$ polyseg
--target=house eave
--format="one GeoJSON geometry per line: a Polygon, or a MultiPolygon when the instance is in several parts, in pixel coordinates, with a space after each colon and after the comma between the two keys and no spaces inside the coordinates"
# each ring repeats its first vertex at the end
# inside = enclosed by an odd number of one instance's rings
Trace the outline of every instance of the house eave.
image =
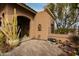
{"type": "Polygon", "coordinates": [[[46,10],[50,16],[55,20],[55,17],[53,13],[47,8],[45,8],[45,12],[46,10]]]}
{"type": "Polygon", "coordinates": [[[18,5],[30,11],[35,14],[38,13],[30,7],[23,3],[17,3],[18,5]]]}

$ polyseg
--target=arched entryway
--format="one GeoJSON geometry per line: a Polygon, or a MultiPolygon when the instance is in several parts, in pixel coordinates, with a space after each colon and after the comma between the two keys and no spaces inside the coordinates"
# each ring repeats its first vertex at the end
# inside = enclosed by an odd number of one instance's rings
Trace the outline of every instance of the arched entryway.
{"type": "Polygon", "coordinates": [[[21,38],[25,35],[29,36],[30,24],[30,19],[24,16],[17,16],[18,30],[19,28],[18,32],[20,32],[19,38],[20,37],[21,38]]]}

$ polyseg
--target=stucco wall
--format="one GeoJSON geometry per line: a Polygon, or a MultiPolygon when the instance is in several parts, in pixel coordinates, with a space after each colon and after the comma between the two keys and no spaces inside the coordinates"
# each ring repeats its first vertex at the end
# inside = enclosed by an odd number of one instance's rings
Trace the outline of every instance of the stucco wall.
{"type": "Polygon", "coordinates": [[[6,6],[7,10],[7,14],[10,16],[14,14],[13,13],[14,8],[16,8],[17,16],[23,16],[27,17],[31,19],[33,19],[35,15],[31,12],[29,10],[25,9],[20,6],[16,4],[7,4],[6,6]]]}
{"type": "Polygon", "coordinates": [[[3,5],[4,4],[0,4],[0,17],[2,17],[2,13],[6,12],[6,8],[5,4],[3,5]]]}
{"type": "MultiPolygon", "coordinates": [[[[32,21],[34,18],[35,14],[26,9],[25,9],[20,6],[16,4],[1,4],[5,6],[3,9],[3,10],[0,11],[0,16],[2,16],[2,13],[7,14],[7,18],[11,21],[13,17],[14,9],[15,8],[16,8],[17,16],[22,16],[26,17],[30,19],[30,23],[32,23],[32,21]]],[[[30,27],[32,27],[31,24],[30,27]]],[[[31,32],[30,29],[29,31],[31,32]]],[[[30,34],[29,33],[29,35],[30,35],[30,34]]]]}
{"type": "Polygon", "coordinates": [[[45,11],[40,11],[42,12],[37,13],[34,19],[35,20],[31,22],[33,23],[30,24],[32,24],[31,31],[31,37],[43,39],[47,39],[50,32],[50,26],[52,17],[45,11]],[[41,24],[41,31],[38,31],[38,25],[41,24]],[[39,36],[40,36],[40,37],[39,38],[39,36]]]}

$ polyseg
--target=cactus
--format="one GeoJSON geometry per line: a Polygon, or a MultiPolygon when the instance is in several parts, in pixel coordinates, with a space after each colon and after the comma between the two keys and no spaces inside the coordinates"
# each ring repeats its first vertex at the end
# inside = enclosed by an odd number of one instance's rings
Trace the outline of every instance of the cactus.
{"type": "Polygon", "coordinates": [[[12,47],[17,46],[19,42],[19,33],[17,33],[18,30],[17,25],[17,20],[16,9],[14,7],[14,14],[12,19],[11,20],[13,21],[9,21],[6,13],[6,15],[5,15],[3,20],[2,21],[2,27],[0,29],[2,33],[6,36],[6,43],[10,45],[12,47]]]}

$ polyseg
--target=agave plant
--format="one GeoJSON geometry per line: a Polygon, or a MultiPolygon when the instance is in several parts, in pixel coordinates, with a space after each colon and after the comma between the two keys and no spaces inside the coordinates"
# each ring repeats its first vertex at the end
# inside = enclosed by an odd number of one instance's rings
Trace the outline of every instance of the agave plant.
{"type": "Polygon", "coordinates": [[[17,33],[18,31],[17,24],[17,20],[16,9],[14,7],[14,14],[12,19],[11,20],[13,21],[9,21],[8,16],[7,18],[7,14],[6,13],[2,21],[2,27],[0,29],[2,33],[6,36],[6,43],[10,45],[12,47],[17,46],[19,42],[19,33],[17,33]]]}

